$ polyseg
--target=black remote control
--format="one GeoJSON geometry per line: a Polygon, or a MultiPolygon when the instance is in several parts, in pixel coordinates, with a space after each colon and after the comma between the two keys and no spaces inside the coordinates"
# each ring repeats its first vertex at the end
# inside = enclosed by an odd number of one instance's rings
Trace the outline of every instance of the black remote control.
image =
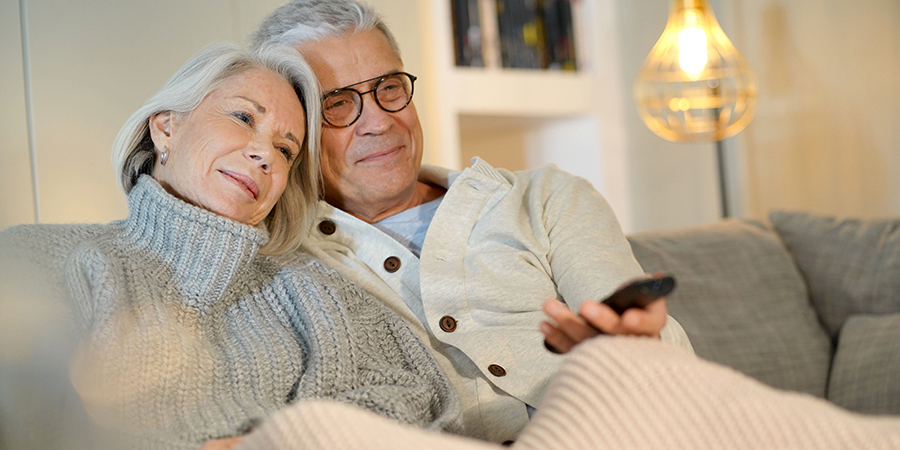
{"type": "Polygon", "coordinates": [[[617,313],[621,315],[629,308],[638,307],[644,307],[661,297],[665,296],[671,292],[675,286],[675,281],[674,277],[670,275],[659,277],[636,281],[618,290],[605,299],[603,303],[609,306],[617,313]]]}

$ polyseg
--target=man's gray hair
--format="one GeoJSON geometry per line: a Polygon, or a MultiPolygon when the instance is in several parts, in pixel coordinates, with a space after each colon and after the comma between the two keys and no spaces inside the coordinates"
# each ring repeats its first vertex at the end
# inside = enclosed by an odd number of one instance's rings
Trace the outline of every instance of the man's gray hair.
{"type": "Polygon", "coordinates": [[[272,12],[251,36],[251,45],[255,48],[268,43],[274,43],[295,47],[300,44],[340,37],[348,34],[377,29],[385,35],[395,56],[402,61],[398,44],[381,17],[369,5],[353,0],[294,0],[272,12]]]}
{"type": "Polygon", "coordinates": [[[321,119],[321,105],[319,85],[311,68],[296,50],[289,47],[274,45],[262,45],[249,52],[232,43],[210,45],[186,62],[164,86],[129,118],[120,130],[113,143],[112,158],[120,186],[127,195],[143,174],[153,175],[157,152],[150,135],[149,120],[157,114],[168,111],[190,113],[213,91],[230,78],[252,69],[262,69],[274,73],[292,85],[304,110],[306,132],[290,172],[284,193],[263,222],[269,232],[269,241],[261,251],[274,254],[287,252],[296,249],[314,219],[314,208],[318,199],[319,179],[319,150],[321,119]]]}

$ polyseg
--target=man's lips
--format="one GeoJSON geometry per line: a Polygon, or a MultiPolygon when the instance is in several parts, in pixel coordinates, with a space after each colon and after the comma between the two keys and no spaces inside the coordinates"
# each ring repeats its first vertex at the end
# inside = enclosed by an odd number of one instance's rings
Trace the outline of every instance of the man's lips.
{"type": "Polygon", "coordinates": [[[252,196],[255,201],[259,194],[259,188],[255,181],[249,177],[235,172],[224,170],[220,170],[218,171],[241,187],[245,189],[252,196]]]}
{"type": "Polygon", "coordinates": [[[358,160],[357,163],[361,163],[372,162],[377,161],[386,157],[390,157],[399,152],[402,148],[402,146],[397,146],[385,151],[378,151],[368,155],[358,160]]]}

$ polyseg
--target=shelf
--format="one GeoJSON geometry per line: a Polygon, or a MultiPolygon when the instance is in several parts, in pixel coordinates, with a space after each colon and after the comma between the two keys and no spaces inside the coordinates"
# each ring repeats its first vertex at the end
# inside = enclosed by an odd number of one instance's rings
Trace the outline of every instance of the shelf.
{"type": "Polygon", "coordinates": [[[457,67],[452,72],[448,80],[451,91],[450,100],[458,113],[464,114],[554,118],[580,115],[588,113],[597,108],[593,103],[596,80],[585,72],[565,72],[561,71],[504,69],[463,68],[457,67]]]}

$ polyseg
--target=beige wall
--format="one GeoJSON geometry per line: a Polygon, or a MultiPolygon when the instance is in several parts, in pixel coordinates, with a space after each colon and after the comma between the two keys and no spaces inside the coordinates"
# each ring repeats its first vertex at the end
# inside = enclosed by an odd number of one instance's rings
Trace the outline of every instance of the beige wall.
{"type": "MultiPolygon", "coordinates": [[[[762,218],[773,207],[846,215],[900,215],[900,84],[900,4],[895,0],[712,0],[722,26],[758,74],[760,91],[758,116],[746,131],[726,142],[733,157],[731,174],[737,210],[744,215],[762,218]]],[[[108,221],[125,216],[124,198],[116,186],[109,159],[111,141],[122,122],[191,55],[213,40],[242,40],[281,0],[195,0],[46,2],[27,0],[32,92],[40,212],[43,222],[108,221]]],[[[718,192],[713,145],[671,144],[655,136],[640,122],[630,100],[631,81],[665,25],[668,6],[661,0],[594,0],[598,17],[584,22],[604,28],[589,34],[617,44],[607,60],[593,62],[619,77],[598,78],[598,103],[610,111],[601,117],[623,117],[614,131],[585,119],[586,135],[600,134],[599,142],[618,141],[624,150],[614,155],[588,145],[564,158],[606,164],[607,194],[628,203],[616,208],[627,213],[628,231],[685,226],[718,220],[718,192]],[[619,97],[625,100],[608,105],[600,100],[619,97]]],[[[0,197],[0,228],[34,220],[28,145],[18,0],[0,0],[0,141],[0,174],[6,195],[0,197]]],[[[435,40],[425,15],[447,3],[436,0],[373,0],[399,38],[408,70],[434,80],[435,40]]],[[[422,84],[415,97],[425,126],[426,142],[435,142],[442,119],[429,116],[431,97],[441,86],[422,84]]],[[[518,140],[516,136],[494,136],[479,143],[478,133],[466,133],[462,142],[475,152],[518,140]]],[[[510,155],[510,164],[528,164],[528,156],[510,155]]],[[[426,160],[440,161],[440,155],[426,154],[426,160]]]]}
{"type": "MultiPolygon", "coordinates": [[[[772,208],[795,209],[825,214],[860,216],[900,216],[900,82],[900,3],[895,0],[714,0],[710,1],[722,26],[760,79],[757,116],[744,132],[725,142],[731,163],[729,175],[732,203],[739,216],[764,218],[772,208]]],[[[628,113],[629,158],[635,229],[665,228],[717,220],[718,193],[713,145],[671,144],[652,134],[640,121],[631,104],[628,113]]],[[[621,73],[624,80],[633,80],[642,61],[664,28],[668,11],[659,0],[617,1],[621,41],[621,73]]]]}
{"type": "Polygon", "coordinates": [[[810,0],[742,0],[740,8],[746,53],[759,78],[760,102],[755,120],[741,137],[746,149],[743,162],[746,175],[746,209],[749,216],[760,217],[773,208],[800,209],[826,214],[878,217],[900,215],[900,3],[895,0],[833,0],[826,2],[810,0]]]}
{"type": "MultiPolygon", "coordinates": [[[[117,187],[109,156],[111,143],[120,126],[135,109],[164,83],[184,61],[208,43],[219,40],[242,40],[264,16],[282,2],[241,0],[162,0],[150,2],[121,2],[109,0],[89,0],[78,2],[51,2],[26,0],[34,125],[39,208],[42,222],[105,222],[123,217],[126,213],[124,197],[117,187]]],[[[19,36],[19,5],[17,0],[0,0],[0,73],[3,122],[0,129],[0,173],[5,186],[10,186],[0,202],[0,229],[13,224],[34,221],[22,70],[21,40],[19,36]]]]}
{"type": "Polygon", "coordinates": [[[0,185],[3,193],[0,197],[0,230],[14,224],[33,222],[34,216],[31,176],[29,158],[24,81],[22,55],[22,45],[18,2],[13,0],[1,0],[0,5],[0,107],[0,166],[0,185]]]}

